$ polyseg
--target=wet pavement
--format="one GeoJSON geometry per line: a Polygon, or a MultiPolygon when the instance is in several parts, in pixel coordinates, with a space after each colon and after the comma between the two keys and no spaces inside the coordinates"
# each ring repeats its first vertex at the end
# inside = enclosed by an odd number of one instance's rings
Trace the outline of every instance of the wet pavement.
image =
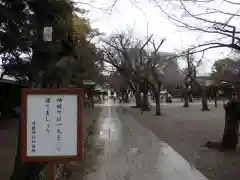
{"type": "Polygon", "coordinates": [[[160,140],[150,131],[141,125],[136,121],[125,111],[120,107],[110,105],[112,105],[111,101],[106,101],[107,105],[103,107],[99,118],[97,127],[98,131],[94,136],[93,141],[95,148],[101,149],[92,165],[94,170],[89,172],[84,175],[84,180],[208,180],[203,175],[192,166],[168,145],[164,142],[160,140]]]}

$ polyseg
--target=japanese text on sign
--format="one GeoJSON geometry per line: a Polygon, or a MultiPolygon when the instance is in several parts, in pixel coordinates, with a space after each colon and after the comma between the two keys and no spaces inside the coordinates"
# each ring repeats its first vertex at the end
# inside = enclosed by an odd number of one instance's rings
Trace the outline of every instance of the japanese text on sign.
{"type": "Polygon", "coordinates": [[[56,119],[57,139],[57,150],[60,151],[60,142],[62,138],[62,128],[61,130],[62,126],[62,106],[63,98],[57,98],[56,101],[56,105],[57,115],[56,119]]]}
{"type": "Polygon", "coordinates": [[[37,157],[38,156],[56,156],[75,155],[77,154],[78,122],[78,95],[69,94],[29,94],[27,97],[27,156],[37,157]]]}
{"type": "Polygon", "coordinates": [[[45,117],[46,125],[45,129],[47,133],[50,133],[50,110],[51,98],[47,97],[46,99],[45,97],[45,117]]]}
{"type": "Polygon", "coordinates": [[[34,154],[36,151],[36,123],[34,120],[32,123],[32,145],[31,150],[34,154]]]}

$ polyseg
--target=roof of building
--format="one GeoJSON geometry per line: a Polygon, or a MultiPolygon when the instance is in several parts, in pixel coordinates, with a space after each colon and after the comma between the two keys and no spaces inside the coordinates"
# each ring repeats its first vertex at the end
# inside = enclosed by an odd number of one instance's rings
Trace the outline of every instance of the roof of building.
{"type": "MultiPolygon", "coordinates": [[[[5,75],[4,75],[1,81],[1,82],[5,83],[14,84],[27,84],[22,82],[21,82],[14,77],[13,76],[5,75]]],[[[4,70],[0,69],[0,75],[4,72],[2,71],[4,70]]]]}

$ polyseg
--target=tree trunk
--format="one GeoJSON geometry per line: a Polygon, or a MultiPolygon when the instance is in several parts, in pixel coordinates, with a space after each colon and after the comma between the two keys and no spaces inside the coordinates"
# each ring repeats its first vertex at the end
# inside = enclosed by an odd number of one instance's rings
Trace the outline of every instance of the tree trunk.
{"type": "Polygon", "coordinates": [[[138,87],[136,87],[135,98],[136,108],[140,108],[141,106],[141,97],[139,84],[135,85],[138,87]]]}
{"type": "Polygon", "coordinates": [[[188,93],[189,102],[192,103],[193,101],[193,99],[192,94],[188,93]]]}
{"type": "Polygon", "coordinates": [[[202,98],[202,109],[200,110],[205,111],[210,111],[209,107],[208,109],[208,104],[206,99],[202,98]]]}
{"type": "Polygon", "coordinates": [[[91,108],[94,108],[94,99],[93,95],[92,88],[90,88],[88,94],[89,100],[91,104],[91,108]]]}
{"type": "Polygon", "coordinates": [[[182,106],[186,108],[189,107],[189,102],[188,91],[188,87],[185,87],[184,90],[183,95],[184,101],[184,105],[182,106]]]}
{"type": "Polygon", "coordinates": [[[217,99],[218,101],[217,97],[215,97],[214,101],[214,105],[216,109],[218,105],[217,103],[217,99]]]}
{"type": "Polygon", "coordinates": [[[219,101],[218,97],[219,99],[218,89],[216,89],[213,91],[214,95],[214,105],[216,109],[218,106],[218,99],[219,101]]]}
{"type": "Polygon", "coordinates": [[[128,93],[126,89],[123,94],[123,102],[125,103],[129,103],[128,93]]]}
{"type": "Polygon", "coordinates": [[[142,111],[149,111],[150,109],[149,110],[148,97],[148,88],[146,83],[145,82],[144,86],[143,90],[144,88],[143,94],[142,109],[142,111]]]}
{"type": "Polygon", "coordinates": [[[209,107],[208,109],[208,104],[206,98],[206,89],[203,87],[201,91],[203,92],[201,93],[202,95],[201,99],[202,103],[202,109],[200,110],[205,111],[210,111],[209,107]]]}
{"type": "Polygon", "coordinates": [[[94,98],[92,96],[91,101],[91,107],[94,108],[95,106],[94,98]]]}
{"type": "Polygon", "coordinates": [[[158,83],[158,86],[155,92],[155,97],[156,107],[156,111],[155,115],[160,116],[161,115],[160,100],[160,95],[161,87],[161,83],[158,83]]]}
{"type": "Polygon", "coordinates": [[[237,146],[238,142],[239,124],[239,120],[238,122],[239,116],[239,109],[240,103],[231,101],[224,106],[225,110],[225,123],[224,132],[221,144],[221,148],[224,149],[231,149],[235,150],[237,146]]]}
{"type": "Polygon", "coordinates": [[[148,97],[148,92],[146,89],[143,93],[143,97],[142,106],[142,111],[149,111],[148,97]]]}

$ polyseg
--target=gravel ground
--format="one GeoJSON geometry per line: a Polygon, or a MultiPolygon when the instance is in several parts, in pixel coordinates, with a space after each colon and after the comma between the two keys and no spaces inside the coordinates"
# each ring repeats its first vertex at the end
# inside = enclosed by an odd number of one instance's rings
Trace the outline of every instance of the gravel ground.
{"type": "MultiPolygon", "coordinates": [[[[17,139],[17,135],[18,127],[17,129],[18,121],[16,120],[10,120],[6,121],[1,119],[0,124],[0,174],[0,179],[3,180],[9,180],[12,172],[15,154],[16,152],[17,139]]],[[[99,115],[100,111],[100,108],[96,107],[97,108],[90,108],[84,109],[83,119],[84,129],[84,138],[86,138],[87,132],[87,128],[92,122],[92,121],[97,119],[99,115]]]]}
{"type": "Polygon", "coordinates": [[[154,116],[152,112],[148,112],[140,113],[139,109],[123,108],[127,109],[128,113],[136,119],[140,123],[152,131],[156,136],[165,141],[194,166],[204,174],[210,180],[240,180],[240,153],[221,152],[203,147],[205,142],[211,140],[221,140],[224,126],[224,112],[223,107],[215,108],[210,104],[211,111],[205,112],[200,111],[200,106],[195,105],[189,108],[177,107],[163,107],[162,110],[163,116],[154,116]]]}

